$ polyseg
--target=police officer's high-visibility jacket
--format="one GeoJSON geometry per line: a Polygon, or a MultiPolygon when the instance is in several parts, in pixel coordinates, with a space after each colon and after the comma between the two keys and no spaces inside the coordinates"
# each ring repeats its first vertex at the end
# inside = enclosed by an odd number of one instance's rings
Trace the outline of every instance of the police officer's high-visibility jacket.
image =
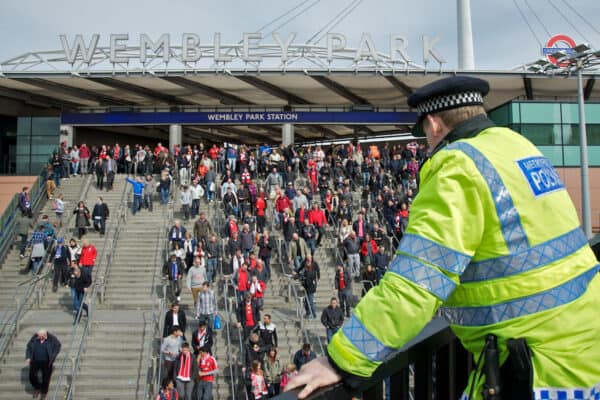
{"type": "MultiPolygon", "coordinates": [[[[600,388],[600,281],[597,262],[581,229],[576,211],[562,182],[548,160],[524,137],[506,128],[495,127],[485,116],[478,116],[460,125],[447,137],[448,141],[422,166],[420,190],[412,205],[410,221],[395,257],[380,284],[368,292],[356,308],[352,317],[334,337],[328,348],[329,359],[343,374],[347,382],[369,377],[380,364],[416,335],[440,308],[465,347],[478,359],[488,332],[497,335],[501,364],[507,359],[506,340],[512,338],[526,338],[532,352],[534,394],[536,399],[580,399],[597,398],[600,388]]],[[[474,398],[481,398],[481,379],[474,391],[474,398]]]]}

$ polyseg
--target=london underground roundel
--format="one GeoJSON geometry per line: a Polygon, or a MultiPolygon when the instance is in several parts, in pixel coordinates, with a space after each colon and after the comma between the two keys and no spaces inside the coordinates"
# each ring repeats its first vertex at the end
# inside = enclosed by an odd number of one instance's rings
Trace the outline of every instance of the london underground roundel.
{"type": "Polygon", "coordinates": [[[543,49],[543,53],[551,63],[561,67],[568,65],[568,63],[558,63],[555,57],[551,55],[559,51],[564,51],[568,54],[573,52],[573,49],[576,45],[575,41],[570,37],[566,35],[562,34],[552,36],[547,42],[546,45],[543,49]]]}

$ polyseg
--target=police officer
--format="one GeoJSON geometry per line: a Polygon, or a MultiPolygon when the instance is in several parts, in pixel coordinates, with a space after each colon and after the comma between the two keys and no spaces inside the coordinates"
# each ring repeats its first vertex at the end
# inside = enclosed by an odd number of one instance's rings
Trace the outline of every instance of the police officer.
{"type": "MultiPolygon", "coordinates": [[[[550,163],[531,142],[512,130],[496,126],[485,114],[482,100],[489,90],[487,81],[460,75],[436,81],[414,92],[407,103],[419,112],[414,134],[425,134],[431,151],[430,157],[421,168],[419,193],[412,206],[409,224],[395,256],[378,286],[369,291],[356,308],[353,315],[333,337],[327,349],[328,357],[315,360],[287,385],[286,390],[305,385],[299,396],[303,398],[315,389],[342,380],[348,387],[361,389],[378,366],[414,337],[439,309],[463,344],[478,360],[491,334],[496,339],[501,367],[508,365],[507,357],[514,357],[512,344],[520,342],[531,367],[529,375],[513,374],[517,379],[524,379],[529,389],[521,396],[506,394],[503,398],[594,399],[600,388],[600,349],[598,338],[600,323],[597,312],[600,306],[600,279],[598,265],[582,231],[576,211],[563,184],[550,163]]],[[[474,380],[475,370],[463,398],[482,399],[483,379],[474,380]]]]}

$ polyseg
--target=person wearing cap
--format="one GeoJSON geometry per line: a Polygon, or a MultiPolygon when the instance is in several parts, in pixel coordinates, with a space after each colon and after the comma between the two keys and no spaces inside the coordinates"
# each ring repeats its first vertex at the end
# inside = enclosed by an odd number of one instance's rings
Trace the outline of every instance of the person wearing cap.
{"type": "Polygon", "coordinates": [[[59,281],[62,286],[68,287],[69,269],[71,262],[71,258],[70,253],[67,248],[64,244],[64,240],[61,236],[57,240],[57,244],[52,253],[51,258],[53,261],[54,268],[53,277],[53,292],[56,292],[58,287],[59,281]]]}
{"type": "MultiPolygon", "coordinates": [[[[496,127],[483,110],[483,98],[489,91],[488,82],[462,75],[436,81],[417,90],[409,97],[408,104],[419,112],[414,134],[426,136],[432,154],[420,170],[420,189],[412,204],[410,220],[395,257],[377,286],[370,290],[354,310],[353,315],[333,337],[327,349],[327,357],[318,359],[291,381],[286,390],[306,385],[298,397],[304,398],[315,389],[341,380],[349,387],[360,390],[368,387],[370,378],[381,364],[417,335],[437,311],[448,320],[453,331],[476,360],[493,346],[495,336],[501,373],[501,397],[509,399],[560,399],[595,398],[600,388],[600,348],[598,344],[600,296],[599,266],[580,227],[579,218],[564,185],[548,159],[527,139],[508,128],[496,127]],[[519,374],[513,369],[519,355],[521,363],[530,369],[519,374]]],[[[475,367],[463,396],[467,399],[482,399],[484,379],[481,362],[475,367]]]]}

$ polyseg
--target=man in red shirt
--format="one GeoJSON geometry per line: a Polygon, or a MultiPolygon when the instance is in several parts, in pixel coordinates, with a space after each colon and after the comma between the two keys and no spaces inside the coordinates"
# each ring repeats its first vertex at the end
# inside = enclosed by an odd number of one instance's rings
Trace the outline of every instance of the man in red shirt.
{"type": "Polygon", "coordinates": [[[291,210],[293,207],[291,202],[284,192],[280,191],[279,191],[277,195],[277,197],[275,201],[275,209],[277,213],[278,217],[278,224],[279,222],[280,224],[283,219],[283,215],[282,214],[287,210],[285,209],[291,210]]]}
{"type": "Polygon", "coordinates": [[[159,142],[155,148],[154,151],[154,156],[157,157],[158,157],[159,153],[167,151],[167,149],[163,146],[161,142],[159,142]]]}
{"type": "Polygon", "coordinates": [[[216,161],[218,156],[219,150],[219,149],[216,144],[212,144],[214,145],[208,150],[209,158],[210,156],[211,160],[216,161]]]}
{"type": "Polygon", "coordinates": [[[299,209],[298,207],[295,211],[295,218],[296,228],[299,232],[301,230],[304,224],[304,220],[309,218],[308,217],[308,212],[310,211],[306,209],[304,203],[301,203],[299,209]]]}
{"type": "Polygon", "coordinates": [[[256,304],[252,299],[252,295],[250,293],[246,293],[244,299],[238,306],[238,328],[243,328],[244,334],[244,338],[247,338],[252,331],[260,321],[260,316],[258,308],[256,304]]]}
{"type": "Polygon", "coordinates": [[[250,287],[250,276],[248,272],[248,266],[245,261],[238,270],[234,272],[233,281],[236,286],[238,298],[238,302],[239,301],[243,300],[250,287]]]}
{"type": "Polygon", "coordinates": [[[255,206],[256,210],[257,224],[257,229],[259,233],[263,233],[266,221],[265,214],[266,209],[267,205],[265,199],[265,195],[264,190],[261,189],[256,200],[256,204],[255,206]]]}
{"type": "Polygon", "coordinates": [[[199,365],[199,370],[198,374],[199,378],[196,398],[204,400],[212,400],[212,388],[215,376],[219,371],[217,363],[215,358],[211,356],[207,349],[203,348],[200,352],[199,365]]]}
{"type": "Polygon", "coordinates": [[[89,164],[89,159],[91,155],[90,151],[86,144],[84,143],[80,146],[79,150],[80,162],[81,162],[80,166],[81,174],[87,175],[88,174],[89,164]]]}
{"type": "Polygon", "coordinates": [[[361,244],[360,254],[365,265],[373,264],[373,259],[378,250],[378,246],[374,239],[373,240],[368,232],[365,236],[365,240],[361,244]]]}
{"type": "Polygon", "coordinates": [[[326,217],[324,211],[320,208],[318,203],[314,203],[311,209],[308,213],[309,222],[315,226],[318,232],[318,237],[316,241],[316,247],[319,247],[322,239],[324,235],[324,227],[327,223],[326,217]]]}
{"type": "Polygon", "coordinates": [[[340,306],[346,317],[350,317],[350,304],[352,293],[352,281],[350,273],[344,266],[340,264],[336,267],[335,282],[335,289],[338,290],[338,295],[340,306]]]}
{"type": "Polygon", "coordinates": [[[88,240],[84,239],[82,242],[82,246],[80,258],[79,262],[82,272],[88,275],[91,279],[92,275],[92,269],[95,264],[97,255],[97,251],[94,245],[90,244],[88,240]]]}

